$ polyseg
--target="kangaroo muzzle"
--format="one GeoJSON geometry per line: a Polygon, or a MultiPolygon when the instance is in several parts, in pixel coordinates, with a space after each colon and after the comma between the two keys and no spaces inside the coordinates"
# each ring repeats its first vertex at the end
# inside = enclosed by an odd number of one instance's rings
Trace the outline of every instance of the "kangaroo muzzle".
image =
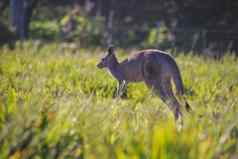
{"type": "Polygon", "coordinates": [[[103,63],[101,62],[96,65],[98,69],[99,67],[100,69],[105,67],[103,63]]]}

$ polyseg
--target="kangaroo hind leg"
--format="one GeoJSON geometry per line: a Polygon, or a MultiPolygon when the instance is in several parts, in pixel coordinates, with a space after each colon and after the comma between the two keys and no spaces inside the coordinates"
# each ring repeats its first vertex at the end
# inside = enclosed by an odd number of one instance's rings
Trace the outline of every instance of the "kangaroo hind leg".
{"type": "Polygon", "coordinates": [[[145,80],[146,85],[150,88],[157,94],[159,94],[159,95],[162,100],[172,111],[174,115],[176,120],[178,120],[181,115],[180,109],[180,105],[173,93],[172,90],[171,83],[169,79],[165,80],[157,80],[147,79],[149,80],[145,80]]]}

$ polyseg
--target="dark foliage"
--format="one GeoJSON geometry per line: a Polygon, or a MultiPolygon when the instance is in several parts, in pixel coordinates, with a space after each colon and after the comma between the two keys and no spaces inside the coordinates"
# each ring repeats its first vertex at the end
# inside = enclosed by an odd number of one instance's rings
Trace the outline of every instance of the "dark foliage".
{"type": "MultiPolygon", "coordinates": [[[[51,18],[60,19],[60,15],[59,12],[66,13],[64,9],[68,7],[72,9],[79,5],[80,15],[93,17],[98,15],[104,17],[106,43],[119,43],[120,45],[129,46],[136,44],[137,46],[145,40],[151,28],[159,28],[162,21],[168,29],[168,35],[172,38],[164,44],[160,44],[156,47],[164,49],[174,47],[179,51],[191,51],[200,52],[205,50],[209,50],[209,54],[222,54],[226,51],[234,52],[238,53],[238,33],[237,29],[238,25],[236,18],[238,15],[238,2],[230,0],[208,0],[185,0],[179,1],[169,0],[165,1],[161,0],[143,0],[139,1],[133,0],[122,1],[110,0],[43,0],[41,1],[36,0],[26,1],[27,4],[23,11],[25,16],[23,25],[19,32],[16,26],[17,36],[25,38],[28,36],[29,23],[34,9],[39,2],[37,9],[42,8],[47,8],[52,15],[51,18]],[[165,48],[161,46],[166,46],[165,48]]],[[[7,0],[0,1],[0,7],[3,11],[8,5],[7,0]]],[[[13,5],[12,10],[12,16],[16,12],[20,19],[21,12],[16,9],[17,7],[13,5]]],[[[45,13],[37,11],[35,15],[45,17],[45,13]]],[[[11,0],[12,3],[15,0],[11,0]]]]}

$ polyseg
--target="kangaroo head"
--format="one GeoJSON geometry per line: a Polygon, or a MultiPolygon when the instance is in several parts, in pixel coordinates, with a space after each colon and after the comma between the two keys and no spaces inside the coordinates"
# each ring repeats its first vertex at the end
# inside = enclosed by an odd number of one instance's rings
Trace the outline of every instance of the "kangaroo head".
{"type": "Polygon", "coordinates": [[[114,63],[116,58],[115,59],[114,48],[112,45],[111,47],[109,47],[107,52],[105,56],[102,58],[101,59],[101,60],[97,65],[98,68],[103,68],[108,67],[114,63]]]}

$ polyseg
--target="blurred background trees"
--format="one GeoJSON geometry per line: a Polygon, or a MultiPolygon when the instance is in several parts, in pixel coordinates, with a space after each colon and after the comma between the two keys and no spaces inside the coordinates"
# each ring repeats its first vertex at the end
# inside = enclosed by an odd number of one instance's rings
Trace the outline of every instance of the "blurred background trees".
{"type": "Polygon", "coordinates": [[[29,28],[29,26],[31,18],[33,11],[34,8],[36,7],[37,3],[40,0],[10,0],[10,8],[11,24],[16,35],[19,39],[23,40],[27,38],[28,38],[29,28]]]}
{"type": "Polygon", "coordinates": [[[210,56],[220,56],[226,51],[238,53],[238,22],[236,18],[238,15],[238,2],[230,0],[180,0],[182,1],[169,0],[165,1],[161,0],[126,0],[121,1],[111,0],[17,0],[2,0],[0,3],[0,41],[8,43],[7,37],[23,40],[28,39],[40,39],[44,41],[61,41],[74,42],[83,47],[88,47],[105,46],[111,43],[124,47],[137,47],[146,48],[150,47],[162,49],[169,49],[173,48],[174,50],[188,52],[192,51],[196,53],[213,54],[210,56]],[[2,33],[10,36],[3,36],[2,33]]]}

